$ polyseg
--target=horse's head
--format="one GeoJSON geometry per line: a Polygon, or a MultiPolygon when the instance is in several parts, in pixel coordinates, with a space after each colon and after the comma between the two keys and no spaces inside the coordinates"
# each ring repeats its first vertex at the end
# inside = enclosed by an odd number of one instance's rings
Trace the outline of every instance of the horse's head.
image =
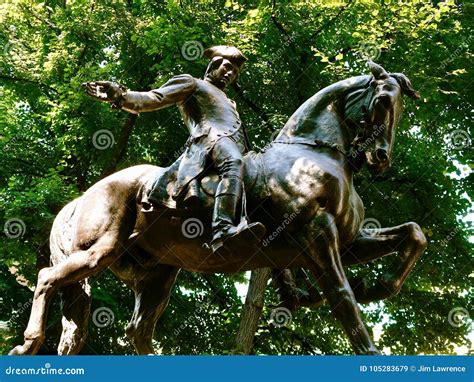
{"type": "Polygon", "coordinates": [[[361,117],[359,126],[362,131],[359,133],[358,142],[365,153],[369,170],[374,173],[381,173],[390,167],[396,129],[401,116],[403,105],[402,97],[404,93],[414,99],[420,98],[418,94],[413,88],[408,78],[404,75],[400,73],[389,73],[381,66],[369,60],[369,66],[372,73],[372,77],[364,91],[357,96],[357,99],[361,101],[359,110],[361,117]]]}

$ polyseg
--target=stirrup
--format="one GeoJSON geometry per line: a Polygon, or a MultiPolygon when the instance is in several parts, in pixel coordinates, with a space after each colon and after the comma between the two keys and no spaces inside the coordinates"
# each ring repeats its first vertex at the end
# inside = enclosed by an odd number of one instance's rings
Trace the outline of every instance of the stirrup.
{"type": "Polygon", "coordinates": [[[254,243],[258,242],[262,239],[265,234],[266,230],[265,226],[262,223],[256,222],[249,224],[244,221],[239,224],[236,228],[236,232],[232,234],[223,236],[212,240],[210,244],[205,244],[205,248],[212,250],[213,253],[218,253],[224,249],[231,250],[234,246],[240,242],[245,243],[254,243]]]}

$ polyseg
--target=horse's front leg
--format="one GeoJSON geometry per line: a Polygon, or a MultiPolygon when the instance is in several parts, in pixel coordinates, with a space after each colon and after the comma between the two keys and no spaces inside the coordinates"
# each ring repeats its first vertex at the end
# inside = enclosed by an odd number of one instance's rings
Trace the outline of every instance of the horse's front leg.
{"type": "Polygon", "coordinates": [[[357,280],[351,280],[351,284],[355,293],[358,302],[365,303],[379,300],[387,298],[397,294],[417,261],[424,251],[427,245],[426,239],[421,229],[418,224],[412,222],[393,227],[378,229],[370,229],[361,231],[355,241],[343,251],[342,262],[344,266],[368,262],[393,253],[398,252],[399,256],[398,260],[374,285],[367,287],[365,281],[357,280]]]}
{"type": "Polygon", "coordinates": [[[333,216],[325,212],[320,212],[308,227],[299,235],[299,240],[306,252],[311,258],[309,265],[332,309],[333,313],[342,325],[354,349],[357,354],[379,354],[373,343],[363,322],[357,302],[343,269],[340,258],[338,233],[333,216]]]}
{"type": "Polygon", "coordinates": [[[169,266],[161,264],[150,270],[144,270],[136,273],[136,280],[133,287],[135,294],[135,308],[131,319],[126,329],[126,334],[135,348],[137,354],[144,355],[155,353],[153,348],[152,341],[155,328],[157,322],[164,312],[169,302],[171,291],[176,279],[179,269],[169,266]]]}

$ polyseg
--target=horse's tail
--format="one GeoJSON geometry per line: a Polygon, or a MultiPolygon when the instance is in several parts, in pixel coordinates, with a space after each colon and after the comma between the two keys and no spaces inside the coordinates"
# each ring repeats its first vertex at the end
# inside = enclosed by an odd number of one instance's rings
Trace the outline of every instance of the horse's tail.
{"type": "MultiPolygon", "coordinates": [[[[78,354],[84,345],[88,332],[87,327],[90,314],[91,300],[91,289],[87,278],[79,282],[67,286],[61,289],[62,316],[62,333],[58,348],[58,354],[63,355],[69,355],[78,354]]],[[[51,230],[50,239],[50,250],[51,254],[50,261],[53,266],[65,260],[72,252],[72,247],[75,234],[76,224],[82,202],[82,198],[77,198],[65,206],[56,217],[51,230]]]]}

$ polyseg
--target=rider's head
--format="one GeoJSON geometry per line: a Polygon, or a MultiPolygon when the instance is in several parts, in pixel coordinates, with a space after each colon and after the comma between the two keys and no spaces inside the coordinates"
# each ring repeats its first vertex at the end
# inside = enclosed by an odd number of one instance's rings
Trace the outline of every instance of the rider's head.
{"type": "Polygon", "coordinates": [[[204,51],[205,56],[211,59],[204,76],[204,79],[210,82],[219,88],[224,90],[227,87],[238,78],[239,73],[245,62],[246,58],[237,48],[228,46],[214,46],[204,51]]]}

